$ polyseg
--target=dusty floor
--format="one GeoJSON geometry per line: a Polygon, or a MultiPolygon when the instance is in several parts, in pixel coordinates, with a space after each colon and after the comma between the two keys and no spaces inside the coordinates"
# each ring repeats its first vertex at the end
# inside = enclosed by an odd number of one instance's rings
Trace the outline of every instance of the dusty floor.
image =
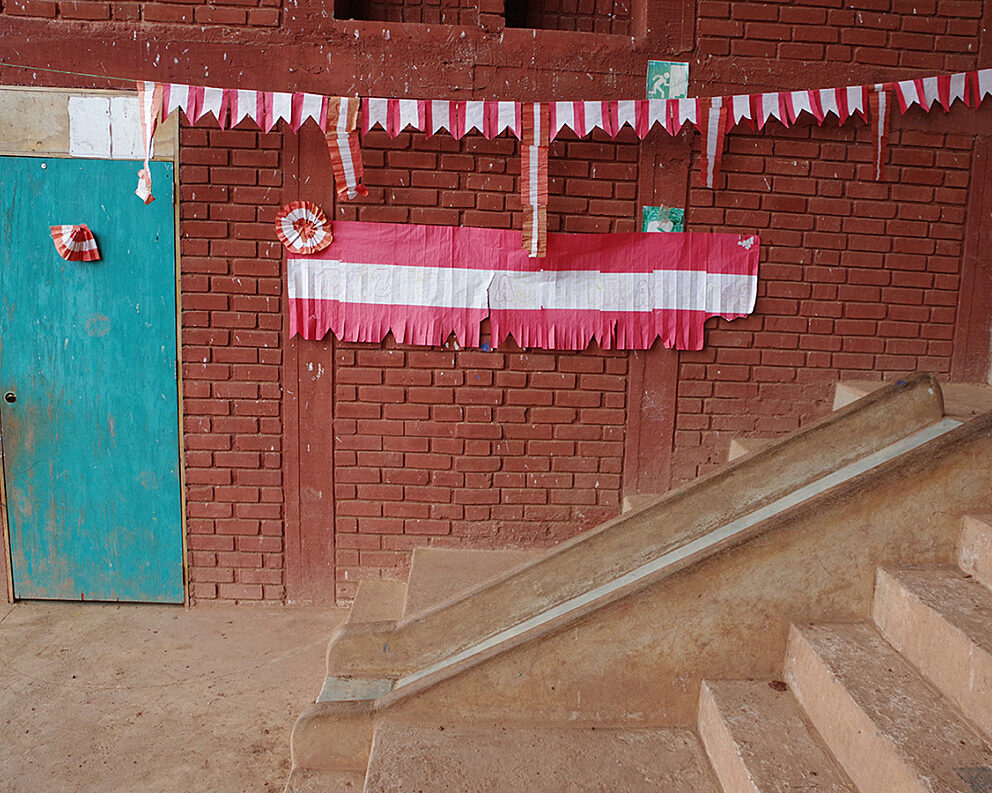
{"type": "Polygon", "coordinates": [[[80,793],[207,791],[268,793],[282,790],[289,772],[289,734],[297,714],[316,697],[323,679],[324,655],[331,629],[346,616],[343,610],[296,608],[202,607],[187,610],[180,607],[26,603],[0,606],[0,788],[6,793],[49,791],[80,793]]]}

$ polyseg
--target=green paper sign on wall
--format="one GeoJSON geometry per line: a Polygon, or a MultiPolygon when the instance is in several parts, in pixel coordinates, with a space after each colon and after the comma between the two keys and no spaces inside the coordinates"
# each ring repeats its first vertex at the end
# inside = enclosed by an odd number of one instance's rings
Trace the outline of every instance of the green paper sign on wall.
{"type": "Polygon", "coordinates": [[[653,61],[648,61],[647,78],[647,99],[670,99],[687,97],[689,64],[685,62],[653,61]]]}
{"type": "Polygon", "coordinates": [[[642,232],[684,232],[684,210],[680,208],[673,208],[662,206],[642,206],[642,232]]]}

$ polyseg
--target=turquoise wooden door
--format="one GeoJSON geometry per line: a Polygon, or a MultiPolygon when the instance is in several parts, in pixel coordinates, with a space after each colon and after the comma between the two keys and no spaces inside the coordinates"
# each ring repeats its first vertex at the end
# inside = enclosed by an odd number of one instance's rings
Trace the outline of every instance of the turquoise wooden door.
{"type": "Polygon", "coordinates": [[[177,387],[175,253],[172,164],[152,162],[156,201],[145,207],[134,194],[139,163],[125,161],[0,157],[0,421],[14,594],[19,598],[182,603],[184,591],[177,387]],[[59,257],[49,232],[50,225],[86,223],[96,236],[102,259],[94,262],[68,262],[59,257]]]}

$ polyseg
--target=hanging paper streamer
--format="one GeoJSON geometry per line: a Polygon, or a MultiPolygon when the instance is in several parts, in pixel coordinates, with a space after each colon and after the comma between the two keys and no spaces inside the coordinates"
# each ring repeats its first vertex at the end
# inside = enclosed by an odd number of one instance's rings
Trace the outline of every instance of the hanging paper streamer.
{"type": "Polygon", "coordinates": [[[359,145],[357,127],[359,102],[357,98],[342,97],[330,99],[328,104],[329,122],[325,137],[331,159],[338,199],[349,200],[369,194],[362,183],[363,173],[363,165],[359,145]]]}
{"type": "Polygon", "coordinates": [[[722,97],[698,98],[698,127],[703,136],[703,156],[701,162],[701,180],[706,187],[713,188],[718,173],[724,147],[724,141],[727,128],[727,108],[722,97]]]}
{"type": "Polygon", "coordinates": [[[138,174],[138,183],[135,193],[146,205],[155,200],[152,191],[152,183],[149,163],[152,151],[154,135],[163,106],[163,89],[161,85],[152,82],[138,81],[137,86],[144,161],[144,165],[138,174]]]}
{"type": "Polygon", "coordinates": [[[97,261],[101,258],[95,238],[91,230],[84,223],[74,225],[56,225],[50,227],[50,232],[56,248],[60,256],[67,261],[97,261]]]}
{"type": "Polygon", "coordinates": [[[872,118],[874,178],[878,180],[882,179],[885,159],[885,153],[888,140],[888,122],[890,98],[883,85],[879,83],[869,96],[870,114],[872,118]]]}
{"type": "Polygon", "coordinates": [[[525,106],[522,115],[521,158],[521,173],[520,180],[521,202],[524,215],[522,233],[522,245],[530,257],[543,257],[546,251],[548,184],[548,149],[550,134],[548,105],[539,103],[532,103],[525,106]]]}
{"type": "Polygon", "coordinates": [[[279,239],[289,252],[299,254],[312,254],[320,251],[330,245],[333,239],[327,219],[320,207],[309,201],[295,201],[284,206],[276,216],[275,225],[279,239]]]}
{"type": "Polygon", "coordinates": [[[453,332],[462,346],[479,346],[481,321],[489,316],[494,339],[500,344],[510,336],[521,346],[554,349],[584,349],[593,338],[604,348],[647,349],[660,337],[666,347],[701,349],[705,319],[716,315],[730,319],[750,314],[756,301],[759,238],[732,234],[549,234],[546,258],[537,263],[520,249],[515,232],[505,230],[338,221],[335,225],[335,242],[313,257],[288,257],[288,288],[291,335],[320,340],[330,331],[343,341],[380,342],[390,332],[399,344],[442,345],[453,332]]]}

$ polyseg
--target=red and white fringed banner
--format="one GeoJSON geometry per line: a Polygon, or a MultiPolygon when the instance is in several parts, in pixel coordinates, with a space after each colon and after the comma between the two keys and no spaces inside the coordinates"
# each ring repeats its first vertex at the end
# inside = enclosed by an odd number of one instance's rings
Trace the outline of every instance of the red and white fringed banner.
{"type": "Polygon", "coordinates": [[[325,137],[331,159],[338,198],[343,199],[351,199],[369,194],[362,183],[363,173],[363,165],[359,145],[357,128],[359,105],[359,99],[343,97],[329,99],[330,115],[325,137]]]}
{"type": "Polygon", "coordinates": [[[372,98],[363,100],[362,134],[377,126],[381,127],[391,137],[395,137],[406,128],[426,132],[428,137],[443,130],[459,139],[474,129],[490,139],[508,130],[520,138],[520,104],[509,101],[417,100],[372,98]]]}
{"type": "Polygon", "coordinates": [[[332,245],[313,256],[288,258],[288,288],[291,335],[318,340],[330,332],[343,341],[380,342],[390,332],[399,344],[441,345],[453,334],[462,346],[479,346],[481,320],[490,317],[494,343],[501,344],[510,336],[522,347],[554,349],[584,349],[594,338],[602,348],[647,349],[660,337],[667,348],[702,349],[704,321],[713,315],[731,319],[751,313],[757,296],[758,237],[729,234],[549,234],[546,255],[539,265],[519,247],[516,233],[506,230],[337,221],[332,245]]]}
{"type": "Polygon", "coordinates": [[[546,249],[548,186],[548,148],[550,140],[549,109],[548,104],[530,103],[523,106],[521,125],[521,167],[520,186],[523,215],[522,246],[530,257],[544,257],[546,249]]]}
{"type": "Polygon", "coordinates": [[[162,86],[153,82],[138,81],[137,86],[142,143],[144,158],[143,167],[138,174],[138,183],[135,193],[146,205],[155,200],[152,191],[152,182],[149,162],[151,158],[154,136],[163,104],[163,90],[162,86]]]}

